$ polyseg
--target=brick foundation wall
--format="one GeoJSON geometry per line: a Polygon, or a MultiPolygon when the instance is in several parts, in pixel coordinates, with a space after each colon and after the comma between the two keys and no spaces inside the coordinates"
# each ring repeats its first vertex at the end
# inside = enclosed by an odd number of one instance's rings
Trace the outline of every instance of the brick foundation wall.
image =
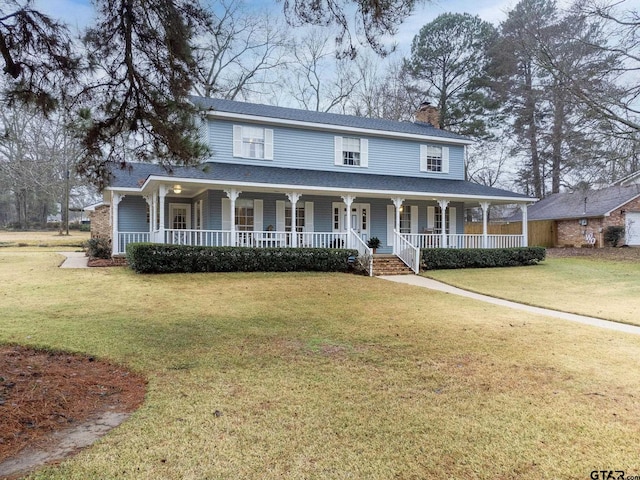
{"type": "Polygon", "coordinates": [[[112,232],[110,218],[110,205],[101,205],[92,212],[89,213],[89,217],[91,224],[91,238],[106,238],[111,240],[111,234],[112,232]]]}

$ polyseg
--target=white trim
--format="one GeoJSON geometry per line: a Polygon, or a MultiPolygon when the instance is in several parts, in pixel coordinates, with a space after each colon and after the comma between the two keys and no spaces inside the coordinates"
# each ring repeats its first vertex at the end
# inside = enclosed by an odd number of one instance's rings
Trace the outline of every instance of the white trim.
{"type": "Polygon", "coordinates": [[[254,226],[253,231],[264,231],[263,224],[263,199],[253,199],[254,217],[254,226]]]}
{"type": "Polygon", "coordinates": [[[314,232],[314,202],[310,201],[304,202],[305,208],[305,223],[303,229],[304,232],[314,232]]]}
{"type": "Polygon", "coordinates": [[[418,232],[419,209],[417,205],[411,205],[410,208],[410,232],[413,234],[418,234],[418,232]]]}
{"type": "Polygon", "coordinates": [[[388,204],[387,207],[387,246],[393,246],[393,242],[395,225],[395,208],[393,204],[388,204]]]}
{"type": "Polygon", "coordinates": [[[334,165],[338,166],[342,166],[343,164],[343,149],[342,144],[343,146],[342,137],[340,136],[335,136],[334,139],[334,165]]]}
{"type": "Polygon", "coordinates": [[[360,141],[360,167],[367,168],[368,168],[368,139],[365,139],[361,138],[360,141]]]}
{"type": "MultiPolygon", "coordinates": [[[[373,198],[401,196],[407,200],[424,200],[427,196],[429,200],[446,199],[466,201],[492,200],[510,204],[526,203],[530,204],[538,200],[534,198],[518,198],[494,196],[466,195],[417,191],[396,191],[359,189],[313,186],[307,186],[284,184],[271,184],[235,181],[231,181],[170,177],[159,177],[151,174],[140,189],[128,189],[134,192],[143,192],[152,181],[165,182],[169,180],[174,183],[179,182],[200,184],[223,187],[232,188],[238,187],[253,188],[257,191],[272,192],[285,189],[298,191],[327,193],[340,196],[348,193],[358,197],[368,196],[373,198]]],[[[118,188],[112,191],[125,191],[124,189],[118,188]]]]}
{"type": "Polygon", "coordinates": [[[427,209],[427,229],[433,231],[435,228],[435,206],[428,206],[427,209]]]}
{"type": "Polygon", "coordinates": [[[457,218],[457,214],[456,207],[448,207],[449,215],[449,234],[457,234],[457,224],[456,222],[457,218]]]}
{"type": "Polygon", "coordinates": [[[458,145],[469,145],[475,142],[467,140],[398,132],[391,132],[389,131],[320,123],[291,120],[272,117],[267,117],[210,110],[205,113],[210,117],[215,117],[233,120],[243,121],[249,123],[265,123],[301,127],[317,130],[334,131],[352,133],[368,136],[399,138],[458,145]]]}

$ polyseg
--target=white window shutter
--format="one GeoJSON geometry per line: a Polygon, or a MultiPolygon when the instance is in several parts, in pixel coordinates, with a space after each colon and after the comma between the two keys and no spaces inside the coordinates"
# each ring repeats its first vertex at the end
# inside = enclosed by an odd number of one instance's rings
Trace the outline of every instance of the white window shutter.
{"type": "Polygon", "coordinates": [[[233,128],[233,157],[242,157],[242,126],[234,125],[233,128]]]}
{"type": "Polygon", "coordinates": [[[448,208],[449,214],[449,234],[456,234],[457,232],[456,217],[456,207],[450,207],[448,208]]]}
{"type": "Polygon", "coordinates": [[[303,228],[304,232],[314,232],[314,202],[304,202],[305,206],[305,223],[303,228]]]}
{"type": "Polygon", "coordinates": [[[387,246],[393,246],[394,231],[395,223],[395,209],[394,205],[387,205],[387,246]]]}
{"type": "Polygon", "coordinates": [[[343,156],[342,137],[340,136],[336,136],[334,137],[335,147],[335,156],[334,161],[335,165],[343,165],[343,156]]]}
{"type": "Polygon", "coordinates": [[[413,204],[410,208],[410,230],[412,234],[416,234],[419,233],[418,230],[418,219],[419,221],[418,206],[413,204]]]}
{"type": "Polygon", "coordinates": [[[420,171],[427,171],[427,145],[420,145],[420,171]]]}
{"type": "Polygon", "coordinates": [[[433,206],[428,206],[427,209],[427,229],[432,231],[435,227],[435,207],[433,206]]]}
{"type": "Polygon", "coordinates": [[[360,142],[360,166],[363,167],[368,167],[368,139],[361,139],[360,142]]]}
{"type": "Polygon", "coordinates": [[[281,232],[285,231],[285,200],[276,200],[276,231],[281,232]]]}
{"type": "Polygon", "coordinates": [[[442,173],[449,173],[449,147],[442,147],[442,173]]]}
{"type": "Polygon", "coordinates": [[[264,231],[263,224],[263,199],[257,199],[253,201],[254,205],[254,231],[264,231]]]}
{"type": "Polygon", "coordinates": [[[274,134],[273,129],[264,129],[264,158],[268,160],[273,160],[274,156],[274,134]]]}
{"type": "Polygon", "coordinates": [[[222,231],[231,231],[231,202],[229,198],[222,198],[221,204],[222,210],[222,231]]]}

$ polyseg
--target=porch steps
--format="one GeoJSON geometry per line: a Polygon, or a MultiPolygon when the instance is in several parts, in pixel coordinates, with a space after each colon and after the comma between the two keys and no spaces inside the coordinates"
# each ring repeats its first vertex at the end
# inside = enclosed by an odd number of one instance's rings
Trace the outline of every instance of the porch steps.
{"type": "Polygon", "coordinates": [[[384,254],[375,254],[373,257],[373,276],[386,275],[399,275],[412,274],[414,273],[401,259],[394,255],[384,254]]]}

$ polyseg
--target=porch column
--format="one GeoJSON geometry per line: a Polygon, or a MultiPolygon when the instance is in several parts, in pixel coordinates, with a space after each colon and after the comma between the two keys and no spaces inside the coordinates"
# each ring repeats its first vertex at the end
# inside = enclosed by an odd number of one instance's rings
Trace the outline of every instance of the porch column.
{"type": "Polygon", "coordinates": [[[231,241],[231,246],[236,246],[236,241],[235,218],[235,204],[237,199],[241,193],[241,191],[234,189],[230,189],[228,190],[224,190],[230,200],[230,219],[231,241]]]}
{"type": "Polygon", "coordinates": [[[519,206],[522,212],[522,246],[527,248],[528,244],[528,217],[527,210],[528,204],[524,203],[519,206]]]}
{"type": "Polygon", "coordinates": [[[482,209],[483,215],[483,248],[488,248],[488,214],[490,202],[479,202],[482,209]]]}
{"type": "MultiPolygon", "coordinates": [[[[395,209],[395,217],[394,230],[400,233],[400,213],[404,200],[404,198],[396,197],[391,199],[394,205],[395,209]]],[[[398,251],[398,246],[396,242],[396,237],[394,233],[393,244],[393,252],[395,255],[398,251]]]]}
{"type": "Polygon", "coordinates": [[[165,201],[166,195],[168,191],[168,187],[164,185],[160,185],[158,194],[159,210],[159,224],[158,228],[160,239],[160,243],[166,243],[165,232],[165,201]]]}
{"type": "Polygon", "coordinates": [[[296,211],[297,203],[301,196],[302,195],[296,192],[292,192],[286,194],[291,203],[292,207],[291,222],[291,230],[292,234],[291,245],[293,248],[297,248],[297,241],[296,218],[296,211]]]}
{"type": "Polygon", "coordinates": [[[448,248],[448,238],[446,228],[447,212],[447,208],[450,201],[448,200],[438,200],[438,204],[441,210],[441,239],[442,243],[441,248],[448,248]]]}
{"type": "Polygon", "coordinates": [[[119,220],[119,204],[125,197],[125,195],[114,193],[112,197],[112,255],[116,255],[119,254],[119,220]]]}
{"type": "Polygon", "coordinates": [[[347,237],[347,243],[346,248],[352,248],[350,230],[351,232],[351,215],[350,217],[351,211],[351,206],[354,201],[356,197],[351,195],[343,195],[341,197],[346,206],[346,225],[344,225],[346,229],[347,237]]]}

